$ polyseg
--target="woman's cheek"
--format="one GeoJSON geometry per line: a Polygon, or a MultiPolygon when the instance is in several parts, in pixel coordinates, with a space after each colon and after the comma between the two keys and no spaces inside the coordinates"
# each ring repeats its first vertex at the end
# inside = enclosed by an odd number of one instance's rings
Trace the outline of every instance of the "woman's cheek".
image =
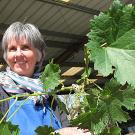
{"type": "Polygon", "coordinates": [[[10,64],[14,62],[14,54],[12,53],[7,53],[7,63],[10,64]]]}

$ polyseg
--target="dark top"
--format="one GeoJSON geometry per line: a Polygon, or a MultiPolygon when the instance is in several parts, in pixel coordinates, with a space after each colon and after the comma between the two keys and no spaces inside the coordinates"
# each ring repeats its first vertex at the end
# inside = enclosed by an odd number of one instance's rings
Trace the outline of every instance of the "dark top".
{"type": "MultiPolygon", "coordinates": [[[[2,102],[0,102],[0,112],[2,112],[3,116],[8,109],[9,107],[9,100],[2,102]]],[[[0,87],[0,100],[4,99],[9,97],[9,96],[1,86],[0,87]]]]}

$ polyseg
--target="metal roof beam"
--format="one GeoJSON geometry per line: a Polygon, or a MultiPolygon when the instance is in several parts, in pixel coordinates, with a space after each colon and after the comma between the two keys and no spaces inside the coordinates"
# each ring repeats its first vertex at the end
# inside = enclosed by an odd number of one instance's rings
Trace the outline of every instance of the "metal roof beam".
{"type": "MultiPolygon", "coordinates": [[[[79,35],[68,33],[59,32],[46,30],[44,29],[39,29],[42,34],[44,35],[51,36],[60,37],[72,39],[78,39],[76,40],[80,39],[80,40],[86,37],[83,35],[79,35]]],[[[9,25],[8,24],[0,23],[0,31],[1,33],[6,30],[6,29],[9,25]]]]}
{"type": "MultiPolygon", "coordinates": [[[[85,63],[81,62],[64,62],[60,64],[60,66],[65,67],[84,67],[85,65],[85,63]]],[[[89,62],[89,67],[94,67],[94,65],[92,61],[90,64],[89,62]]]]}
{"type": "MultiPolygon", "coordinates": [[[[95,84],[99,85],[100,87],[104,86],[104,84],[111,78],[105,77],[107,78],[101,77],[94,77],[90,79],[97,79],[95,82],[90,84],[89,87],[89,88],[93,88],[96,87],[95,84]]],[[[66,79],[66,81],[64,83],[65,86],[68,86],[73,84],[74,83],[76,83],[76,79],[77,80],[81,78],[78,76],[74,76],[76,77],[62,77],[62,79],[66,79]],[[69,81],[67,80],[71,80],[69,81]],[[71,81],[72,80],[72,82],[71,81]]],[[[67,95],[69,92],[72,92],[70,91],[68,92],[67,90],[67,93],[64,91],[67,95]]],[[[63,94],[62,90],[60,93],[61,94],[63,94]]]]}
{"type": "Polygon", "coordinates": [[[82,40],[80,41],[82,42],[72,45],[72,47],[70,47],[67,49],[61,54],[56,58],[54,60],[55,62],[61,64],[67,60],[69,58],[76,52],[77,52],[84,47],[84,44],[87,43],[88,39],[87,37],[82,40]]]}
{"type": "Polygon", "coordinates": [[[48,35],[53,36],[66,38],[73,39],[81,39],[85,37],[84,35],[80,35],[68,33],[59,32],[46,30],[44,29],[39,29],[42,34],[44,35],[48,35]]]}
{"type": "Polygon", "coordinates": [[[73,47],[74,44],[78,44],[76,43],[68,42],[54,41],[50,40],[46,40],[46,43],[47,47],[52,48],[50,47],[54,48],[58,48],[67,49],[70,47],[73,47]]]}
{"type": "MultiPolygon", "coordinates": [[[[63,76],[62,74],[61,78],[64,79],[68,79],[66,80],[71,79],[80,79],[81,77],[81,75],[77,75],[69,76],[63,76]]],[[[95,74],[90,74],[89,78],[92,79],[101,79],[108,78],[109,80],[109,77],[98,76],[95,74]]]]}
{"type": "Polygon", "coordinates": [[[76,4],[70,2],[66,2],[58,0],[36,0],[39,1],[51,4],[58,6],[60,6],[66,8],[77,10],[83,12],[94,15],[98,15],[100,12],[101,11],[90,8],[86,7],[76,4]]]}
{"type": "MultiPolygon", "coordinates": [[[[77,43],[69,42],[55,41],[51,40],[47,40],[45,39],[46,46],[50,48],[55,48],[68,49],[70,47],[75,47],[73,46],[80,43],[75,42],[77,43]]],[[[0,37],[0,43],[1,45],[2,36],[1,34],[0,37]]],[[[2,49],[0,45],[0,51],[1,53],[1,49],[2,49]]]]}

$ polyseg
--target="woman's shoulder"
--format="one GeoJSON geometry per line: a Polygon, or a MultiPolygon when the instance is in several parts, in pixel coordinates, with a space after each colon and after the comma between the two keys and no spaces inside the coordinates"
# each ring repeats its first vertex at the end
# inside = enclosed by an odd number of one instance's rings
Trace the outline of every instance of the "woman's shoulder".
{"type": "Polygon", "coordinates": [[[12,80],[8,75],[8,73],[3,71],[1,72],[0,73],[0,86],[2,86],[9,85],[9,84],[12,80]]]}
{"type": "Polygon", "coordinates": [[[3,71],[1,72],[0,73],[0,83],[4,81],[5,81],[6,78],[8,78],[7,73],[3,71]]]}
{"type": "Polygon", "coordinates": [[[5,71],[0,71],[0,75],[4,75],[8,72],[5,71]]]}
{"type": "Polygon", "coordinates": [[[6,79],[6,75],[5,72],[0,72],[0,86],[4,86],[2,85],[4,84],[6,79]]]}

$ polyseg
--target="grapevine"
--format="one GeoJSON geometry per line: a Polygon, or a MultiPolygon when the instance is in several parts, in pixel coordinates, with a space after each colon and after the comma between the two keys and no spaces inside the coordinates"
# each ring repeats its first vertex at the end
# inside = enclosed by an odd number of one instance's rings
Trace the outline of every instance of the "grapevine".
{"type": "MultiPolygon", "coordinates": [[[[55,64],[51,61],[45,68],[40,78],[44,85],[44,89],[48,90],[40,93],[28,94],[14,95],[8,98],[0,100],[1,103],[12,98],[26,97],[26,99],[32,96],[38,96],[42,95],[47,94],[54,96],[58,101],[60,109],[65,111],[69,115],[70,125],[73,126],[77,126],[81,128],[89,129],[93,134],[98,135],[120,135],[121,133],[120,123],[127,122],[130,118],[130,116],[126,110],[135,110],[135,69],[134,71],[135,63],[135,6],[131,4],[124,5],[120,0],[114,0],[112,4],[108,10],[99,14],[100,15],[94,17],[90,22],[90,32],[87,34],[88,38],[88,43],[84,45],[84,64],[85,62],[84,72],[79,80],[77,80],[76,84],[72,84],[71,86],[65,87],[61,80],[60,73],[61,73],[59,65],[55,64]],[[98,85],[96,80],[94,81],[91,80],[90,75],[92,74],[93,70],[98,72],[102,78],[107,78],[109,75],[109,78],[102,86],[98,85]],[[64,91],[70,94],[65,96],[67,100],[72,97],[72,101],[69,107],[69,102],[60,100],[58,94],[64,91]],[[89,66],[92,61],[94,63],[94,67],[89,66]],[[74,103],[77,103],[76,107],[74,103]]],[[[1,116],[0,127],[1,135],[10,134],[19,134],[19,128],[13,125],[9,122],[4,122],[7,112],[2,118],[1,116]]],[[[52,128],[46,126],[44,127],[38,127],[35,131],[38,135],[43,134],[56,134],[52,128]]]]}

